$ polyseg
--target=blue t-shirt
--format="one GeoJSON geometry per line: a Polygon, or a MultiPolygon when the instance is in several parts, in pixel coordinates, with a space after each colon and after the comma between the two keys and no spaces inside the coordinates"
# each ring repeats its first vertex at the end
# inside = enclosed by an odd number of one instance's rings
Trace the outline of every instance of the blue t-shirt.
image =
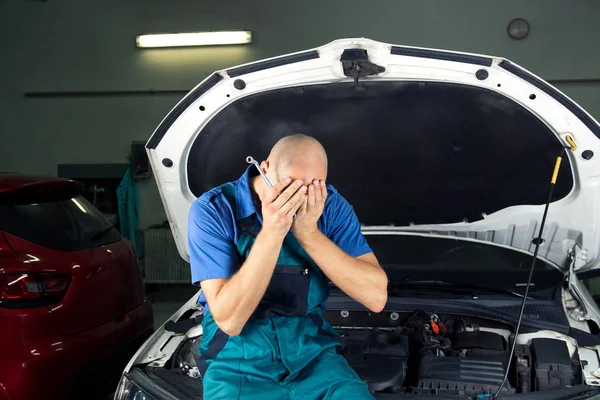
{"type": "MultiPolygon", "coordinates": [[[[236,190],[236,215],[218,186],[200,196],[192,205],[188,217],[188,239],[191,269],[192,283],[197,286],[202,280],[231,278],[240,267],[240,259],[237,252],[238,228],[236,221],[256,214],[262,222],[257,212],[250,185],[250,178],[259,174],[253,166],[249,166],[245,173],[236,181],[232,182],[236,190]]],[[[372,252],[361,231],[358,219],[349,203],[331,185],[327,185],[328,194],[323,213],[318,222],[319,230],[342,250],[351,256],[356,257],[372,252]]],[[[201,294],[199,302],[203,307],[207,307],[205,296],[201,294]]]]}

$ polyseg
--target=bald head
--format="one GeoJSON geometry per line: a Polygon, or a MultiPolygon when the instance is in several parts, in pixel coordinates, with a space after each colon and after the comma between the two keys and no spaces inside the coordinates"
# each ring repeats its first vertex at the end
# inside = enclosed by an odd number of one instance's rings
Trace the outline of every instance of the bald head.
{"type": "Polygon", "coordinates": [[[273,146],[267,160],[267,174],[274,179],[273,183],[278,182],[286,177],[303,180],[306,184],[310,183],[313,179],[320,179],[325,180],[327,173],[327,155],[324,148],[319,141],[312,137],[301,134],[295,134],[281,139],[273,146]]]}

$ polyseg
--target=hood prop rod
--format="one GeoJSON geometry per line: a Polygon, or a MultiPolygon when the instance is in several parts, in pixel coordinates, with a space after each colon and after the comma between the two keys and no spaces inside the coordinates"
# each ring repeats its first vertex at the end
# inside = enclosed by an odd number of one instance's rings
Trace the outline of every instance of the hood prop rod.
{"type": "MultiPolygon", "coordinates": [[[[519,316],[511,349],[504,377],[496,392],[492,397],[495,400],[497,398],[507,381],[510,368],[515,351],[519,332],[524,313],[526,303],[534,269],[540,245],[542,242],[543,230],[545,225],[549,207],[552,200],[553,194],[562,160],[562,158],[565,153],[565,147],[563,147],[556,160],[550,184],[550,188],[548,198],[544,210],[541,222],[531,265],[525,290],[520,309],[519,316]]],[[[573,151],[573,146],[569,149],[573,151]]]]}

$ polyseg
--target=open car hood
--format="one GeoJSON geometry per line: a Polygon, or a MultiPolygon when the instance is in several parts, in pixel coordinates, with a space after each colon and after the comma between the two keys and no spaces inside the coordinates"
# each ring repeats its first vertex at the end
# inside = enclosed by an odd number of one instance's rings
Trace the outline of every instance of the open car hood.
{"type": "Polygon", "coordinates": [[[572,250],[578,248],[574,269],[589,269],[599,264],[600,166],[594,155],[600,154],[600,126],[588,113],[554,87],[510,61],[496,57],[392,45],[365,39],[341,39],[316,49],[273,58],[215,72],[184,97],[159,125],[146,146],[165,209],[181,256],[189,261],[187,242],[187,214],[193,201],[210,188],[239,177],[245,171],[248,154],[261,161],[280,137],[300,132],[321,140],[329,155],[329,180],[353,206],[367,233],[404,232],[425,235],[443,235],[509,247],[532,254],[555,162],[562,149],[566,148],[538,256],[566,271],[572,250]],[[572,137],[577,148],[571,148],[567,136],[572,137]]]}

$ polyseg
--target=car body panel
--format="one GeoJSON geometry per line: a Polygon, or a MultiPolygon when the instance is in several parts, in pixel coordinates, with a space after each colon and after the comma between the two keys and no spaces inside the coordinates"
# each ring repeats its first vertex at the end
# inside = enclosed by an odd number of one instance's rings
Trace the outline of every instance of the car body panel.
{"type": "MultiPolygon", "coordinates": [[[[596,267],[600,256],[600,191],[599,184],[600,165],[584,158],[583,151],[600,152],[597,121],[559,91],[544,91],[543,81],[515,64],[508,68],[504,58],[395,46],[366,39],[341,39],[313,50],[319,57],[307,56],[302,52],[249,64],[231,69],[216,72],[188,94],[161,123],[147,144],[147,150],[179,253],[185,260],[189,260],[187,240],[187,217],[189,209],[196,197],[190,190],[187,174],[187,162],[192,147],[203,127],[228,106],[251,95],[288,87],[345,82],[352,82],[352,78],[344,75],[340,58],[345,49],[363,49],[368,51],[369,61],[384,67],[386,72],[360,79],[373,82],[410,81],[444,82],[481,88],[496,92],[517,103],[545,124],[565,148],[571,147],[566,136],[572,137],[578,147],[564,153],[563,163],[569,163],[573,174],[573,188],[567,196],[552,203],[539,255],[543,259],[566,271],[573,246],[581,246],[584,255],[577,260],[576,271],[596,267]],[[243,79],[243,89],[235,89],[237,79],[243,79]],[[485,79],[481,79],[481,69],[485,70],[485,79]]],[[[419,234],[438,234],[509,247],[532,254],[535,246],[532,242],[537,236],[544,205],[521,205],[506,208],[472,222],[394,226],[369,226],[368,229],[401,231],[419,234]]],[[[552,171],[548,170],[548,191],[552,171]]]]}
{"type": "Polygon", "coordinates": [[[75,186],[78,184],[74,181],[48,176],[32,176],[14,173],[6,173],[0,172],[0,193],[8,192],[14,190],[22,189],[28,187],[64,186],[75,186]]]}
{"type": "Polygon", "coordinates": [[[64,399],[80,370],[113,354],[148,333],[153,324],[152,307],[146,300],[138,308],[123,316],[123,320],[108,323],[78,335],[64,336],[57,331],[50,311],[45,306],[31,309],[0,309],[0,319],[3,325],[11,328],[0,330],[0,341],[3,355],[0,359],[0,382],[11,396],[11,400],[28,400],[37,398],[52,399],[64,399]],[[17,336],[19,341],[15,342],[17,336]]]}
{"type": "Polygon", "coordinates": [[[114,243],[78,251],[64,252],[47,248],[5,233],[8,242],[13,250],[24,258],[24,262],[35,268],[41,273],[50,273],[66,275],[72,277],[66,295],[59,304],[50,305],[58,330],[65,335],[74,335],[111,321],[120,319],[130,311],[138,307],[144,300],[144,290],[136,257],[130,244],[124,239],[114,243]]]}

